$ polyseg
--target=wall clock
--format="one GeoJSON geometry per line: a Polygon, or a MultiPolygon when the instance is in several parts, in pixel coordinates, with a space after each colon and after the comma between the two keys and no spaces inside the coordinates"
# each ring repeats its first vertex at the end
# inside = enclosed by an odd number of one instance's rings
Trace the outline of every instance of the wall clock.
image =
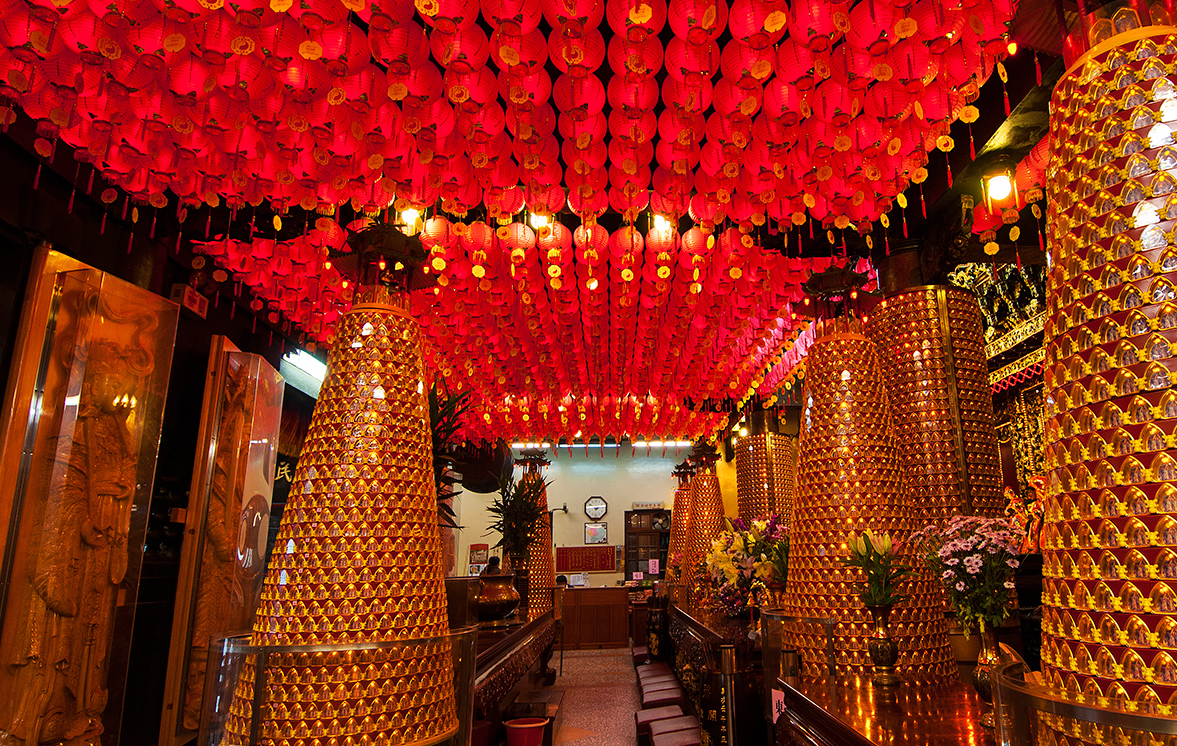
{"type": "Polygon", "coordinates": [[[584,509],[586,516],[593,520],[598,520],[604,516],[607,512],[607,503],[602,496],[592,496],[586,501],[584,509]]]}

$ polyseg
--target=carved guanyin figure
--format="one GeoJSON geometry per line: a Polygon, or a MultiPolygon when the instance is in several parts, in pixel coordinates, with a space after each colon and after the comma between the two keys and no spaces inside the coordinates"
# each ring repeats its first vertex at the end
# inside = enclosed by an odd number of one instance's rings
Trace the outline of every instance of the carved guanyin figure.
{"type": "MultiPolygon", "coordinates": [[[[227,369],[225,400],[217,436],[219,444],[214,462],[204,534],[184,697],[183,726],[190,731],[199,729],[210,636],[247,628],[256,607],[255,583],[264,559],[246,554],[252,548],[265,545],[265,539],[257,534],[266,529],[269,522],[257,519],[269,513],[269,500],[257,492],[245,500],[246,472],[250,464],[250,425],[255,417],[253,380],[247,360],[228,353],[225,357],[227,369]]],[[[280,413],[280,409],[261,406],[258,411],[280,413]]],[[[273,393],[258,391],[258,397],[273,393]]],[[[268,475],[272,479],[272,466],[268,475]]]]}
{"type": "Polygon", "coordinates": [[[63,410],[45,407],[53,421],[38,423],[32,478],[47,486],[43,493],[33,484],[26,496],[0,648],[0,729],[18,743],[96,744],[103,731],[102,716],[108,702],[107,675],[117,606],[132,551],[129,542],[143,424],[143,385],[154,369],[154,333],[159,319],[151,312],[133,307],[117,308],[88,288],[63,300],[77,316],[63,310],[63,318],[75,325],[58,334],[51,363],[60,386],[46,393],[46,402],[65,397],[63,410]],[[80,385],[73,377],[84,370],[80,385]]]}

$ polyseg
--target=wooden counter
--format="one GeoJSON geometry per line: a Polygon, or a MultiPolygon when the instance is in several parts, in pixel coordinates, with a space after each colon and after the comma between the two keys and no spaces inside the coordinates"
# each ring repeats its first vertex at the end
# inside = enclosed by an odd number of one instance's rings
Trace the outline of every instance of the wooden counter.
{"type": "Polygon", "coordinates": [[[993,733],[980,727],[979,720],[986,707],[973,688],[958,681],[919,682],[907,681],[894,688],[874,687],[868,678],[856,677],[807,678],[779,680],[778,686],[784,693],[784,711],[778,718],[776,726],[776,745],[784,746],[994,746],[993,733]]]}
{"type": "Polygon", "coordinates": [[[622,587],[602,588],[569,588],[564,595],[564,620],[563,642],[564,649],[595,649],[628,647],[630,632],[629,619],[629,589],[622,587]]]}

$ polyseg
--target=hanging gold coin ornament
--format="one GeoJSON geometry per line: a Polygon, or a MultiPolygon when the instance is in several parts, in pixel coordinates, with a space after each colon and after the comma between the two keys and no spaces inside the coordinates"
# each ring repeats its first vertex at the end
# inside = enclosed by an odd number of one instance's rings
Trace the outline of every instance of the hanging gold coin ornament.
{"type": "MultiPolygon", "coordinates": [[[[355,304],[338,322],[319,399],[313,413],[267,572],[251,641],[259,646],[330,645],[429,638],[447,634],[448,620],[432,463],[430,423],[418,322],[409,314],[407,284],[425,259],[418,240],[392,237],[392,258],[410,268],[400,273],[377,273],[373,251],[386,244],[382,225],[363,242],[357,239],[351,259],[337,258],[337,265],[354,260],[368,279],[356,294],[355,304]]],[[[269,656],[258,731],[260,744],[275,746],[311,740],[425,745],[442,741],[457,731],[450,644],[444,641],[362,652],[279,653],[269,656]]],[[[236,744],[249,742],[253,713],[254,664],[245,662],[226,728],[236,744]]]]}
{"type": "MultiPolygon", "coordinates": [[[[1116,12],[1116,29],[1124,23],[1131,31],[1100,41],[1061,78],[1054,91],[1051,108],[1051,170],[1047,185],[1048,281],[1044,376],[1044,449],[1047,484],[1042,542],[1044,562],[1042,671],[1047,682],[1089,702],[1102,694],[1118,709],[1173,715],[1177,710],[1177,616],[1177,454],[1172,433],[1177,422],[1177,362],[1171,342],[1177,329],[1177,266],[1172,245],[1173,215],[1141,221],[1171,178],[1165,164],[1174,156],[1171,144],[1152,151],[1149,144],[1169,127],[1159,123],[1172,102],[1177,33],[1167,26],[1136,28],[1141,19],[1127,6],[1116,12]],[[1120,159],[1102,157],[1106,153],[1132,153],[1120,159]],[[1092,223],[1092,198],[1099,217],[1092,223]]],[[[1096,724],[1059,722],[1056,743],[1111,743],[1129,738],[1125,732],[1096,724]]]]}

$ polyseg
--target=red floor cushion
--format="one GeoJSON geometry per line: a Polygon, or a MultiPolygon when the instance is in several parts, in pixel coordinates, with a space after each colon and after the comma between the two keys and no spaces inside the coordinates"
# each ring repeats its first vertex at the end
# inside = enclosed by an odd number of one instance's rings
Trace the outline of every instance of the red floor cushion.
{"type": "Polygon", "coordinates": [[[693,716],[687,715],[659,720],[651,723],[650,730],[651,736],[654,737],[660,734],[678,731],[691,730],[698,731],[700,726],[698,719],[693,716]]]}
{"type": "Polygon", "coordinates": [[[701,746],[701,731],[697,728],[693,730],[685,730],[666,733],[662,733],[652,737],[652,746],[701,746]]]}
{"type": "Polygon", "coordinates": [[[673,705],[683,706],[684,700],[681,688],[661,690],[642,694],[642,705],[643,709],[673,705]]]}
{"type": "Polygon", "coordinates": [[[650,723],[664,719],[682,716],[683,712],[679,705],[671,705],[648,709],[644,709],[635,713],[635,724],[638,734],[649,734],[650,723]]]}

